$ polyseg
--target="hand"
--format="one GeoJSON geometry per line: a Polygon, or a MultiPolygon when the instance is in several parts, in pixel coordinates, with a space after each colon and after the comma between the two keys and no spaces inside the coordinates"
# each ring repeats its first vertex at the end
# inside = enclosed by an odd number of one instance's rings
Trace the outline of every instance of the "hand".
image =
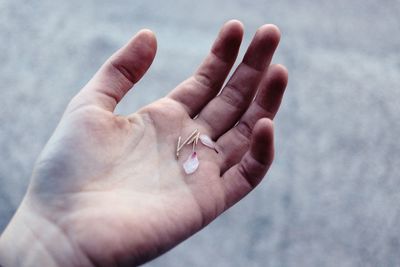
{"type": "Polygon", "coordinates": [[[222,93],[218,94],[237,56],[243,33],[242,23],[231,20],[223,26],[209,54],[194,75],[176,87],[170,94],[130,115],[122,116],[113,113],[116,106],[126,93],[147,71],[156,53],[156,42],[153,32],[142,30],[104,64],[91,80],[70,102],[59,125],[37,161],[29,189],[21,205],[0,240],[0,264],[7,266],[129,266],[142,263],[163,253],[205,226],[228,208],[241,199],[261,181],[273,160],[273,125],[271,120],[277,112],[287,81],[287,70],[279,65],[269,65],[280,38],[279,30],[274,25],[264,25],[258,29],[242,61],[223,89],[222,93]],[[193,149],[189,146],[184,147],[178,160],[175,155],[178,136],[187,137],[195,128],[215,140],[218,153],[200,144],[196,148],[200,161],[198,170],[188,176],[181,166],[193,149]]]}

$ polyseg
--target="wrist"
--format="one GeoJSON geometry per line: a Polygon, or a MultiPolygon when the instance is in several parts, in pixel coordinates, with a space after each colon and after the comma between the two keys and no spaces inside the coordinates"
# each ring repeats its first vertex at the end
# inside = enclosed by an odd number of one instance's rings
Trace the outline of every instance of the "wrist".
{"type": "Polygon", "coordinates": [[[79,251],[73,246],[67,237],[59,227],[42,216],[32,211],[24,201],[21,205],[1,236],[0,237],[0,266],[5,267],[12,267],[16,266],[20,267],[41,266],[56,267],[60,266],[64,267],[75,266],[91,266],[90,261],[80,255],[79,251]]]}

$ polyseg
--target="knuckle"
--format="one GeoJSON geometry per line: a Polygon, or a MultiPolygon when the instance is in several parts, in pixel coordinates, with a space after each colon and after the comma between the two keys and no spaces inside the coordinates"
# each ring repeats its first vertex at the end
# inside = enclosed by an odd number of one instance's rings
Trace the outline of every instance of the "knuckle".
{"type": "Polygon", "coordinates": [[[128,81],[132,84],[136,83],[139,78],[139,71],[134,66],[130,66],[129,68],[124,64],[118,60],[112,59],[109,61],[111,68],[112,68],[120,74],[128,81]]]}
{"type": "Polygon", "coordinates": [[[249,123],[246,121],[240,121],[235,127],[239,134],[245,137],[245,139],[250,140],[251,135],[253,130],[249,123]]]}
{"type": "Polygon", "coordinates": [[[193,77],[195,81],[196,82],[202,86],[207,88],[211,88],[214,87],[214,83],[212,79],[207,73],[203,72],[200,72],[193,76],[193,77]]]}
{"type": "Polygon", "coordinates": [[[228,84],[224,89],[220,95],[220,96],[223,101],[231,106],[232,106],[239,109],[243,107],[245,101],[244,100],[244,96],[241,92],[239,88],[232,84],[228,84]]]}

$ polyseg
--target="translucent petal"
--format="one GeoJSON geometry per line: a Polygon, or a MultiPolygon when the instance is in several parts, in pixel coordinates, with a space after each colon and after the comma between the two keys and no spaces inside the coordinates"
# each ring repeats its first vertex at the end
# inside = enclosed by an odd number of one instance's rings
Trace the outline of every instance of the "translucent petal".
{"type": "Polygon", "coordinates": [[[210,148],[215,149],[215,142],[213,142],[211,138],[208,136],[204,134],[203,134],[199,136],[200,142],[201,140],[201,143],[210,148]]]}
{"type": "Polygon", "coordinates": [[[195,153],[194,151],[183,164],[183,167],[186,173],[186,174],[190,174],[194,173],[197,169],[199,165],[199,162],[196,151],[195,153]]]}

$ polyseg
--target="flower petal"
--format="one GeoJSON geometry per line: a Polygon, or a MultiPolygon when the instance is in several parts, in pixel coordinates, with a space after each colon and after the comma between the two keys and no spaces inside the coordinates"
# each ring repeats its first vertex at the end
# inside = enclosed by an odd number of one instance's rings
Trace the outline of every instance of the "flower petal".
{"type": "Polygon", "coordinates": [[[196,151],[195,153],[194,151],[183,164],[183,167],[186,173],[186,174],[190,174],[194,173],[197,169],[199,165],[199,162],[196,151]]]}
{"type": "Polygon", "coordinates": [[[212,140],[208,135],[203,134],[199,136],[199,138],[202,144],[210,148],[215,149],[215,142],[213,141],[212,140]]]}

